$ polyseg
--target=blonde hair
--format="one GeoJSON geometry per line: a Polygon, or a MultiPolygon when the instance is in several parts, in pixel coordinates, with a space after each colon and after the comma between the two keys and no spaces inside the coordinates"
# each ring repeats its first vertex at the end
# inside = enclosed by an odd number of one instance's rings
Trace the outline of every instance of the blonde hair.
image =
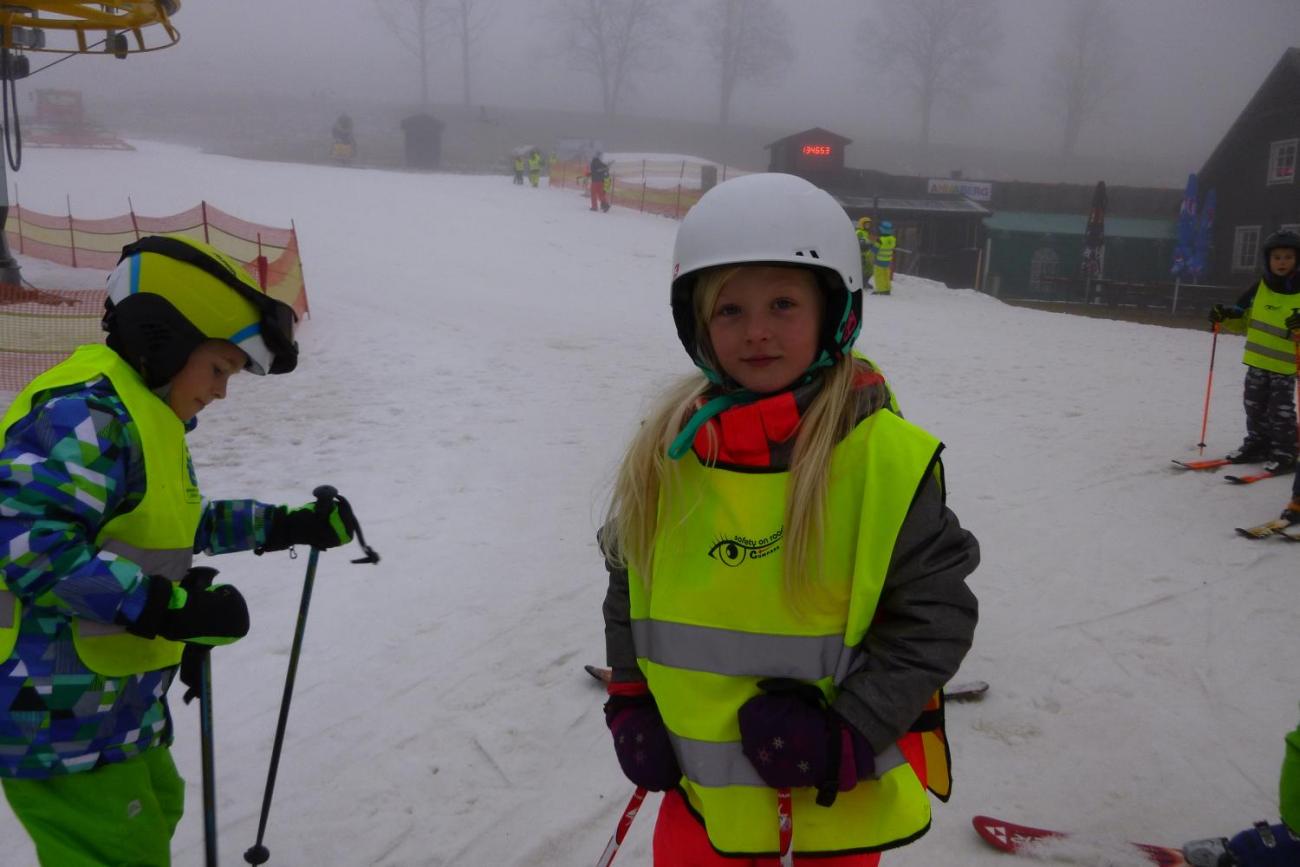
{"type": "MultiPolygon", "coordinates": [[[[822,373],[822,387],[800,419],[796,432],[784,510],[783,553],[783,580],[786,599],[796,614],[841,603],[828,595],[828,585],[822,579],[822,542],[826,529],[826,499],[833,448],[852,430],[858,419],[884,405],[886,393],[881,385],[855,390],[855,379],[862,363],[846,353],[822,373]]],[[[695,374],[676,383],[661,395],[632,441],[624,457],[615,482],[605,529],[601,539],[602,551],[611,563],[636,570],[647,585],[651,582],[660,495],[681,482],[677,464],[666,452],[711,385],[703,375],[695,374]]],[[[707,321],[722,287],[739,269],[734,266],[709,269],[701,273],[693,296],[698,353],[717,370],[708,340],[707,321]]],[[[705,465],[715,466],[718,449],[716,425],[704,426],[708,442],[705,465]]]]}

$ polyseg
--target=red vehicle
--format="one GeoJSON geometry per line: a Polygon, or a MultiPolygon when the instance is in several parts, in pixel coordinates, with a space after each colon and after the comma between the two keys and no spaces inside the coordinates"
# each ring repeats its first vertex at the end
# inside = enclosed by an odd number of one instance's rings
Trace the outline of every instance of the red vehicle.
{"type": "Polygon", "coordinates": [[[132,146],[98,124],[91,122],[85,115],[80,90],[44,88],[34,90],[31,95],[35,103],[35,113],[25,120],[22,127],[22,144],[31,147],[53,147],[95,149],[133,150],[132,146]]]}

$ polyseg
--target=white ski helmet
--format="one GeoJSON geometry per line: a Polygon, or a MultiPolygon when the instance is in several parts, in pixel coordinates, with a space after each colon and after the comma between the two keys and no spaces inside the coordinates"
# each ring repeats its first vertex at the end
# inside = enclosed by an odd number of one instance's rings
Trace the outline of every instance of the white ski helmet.
{"type": "Polygon", "coordinates": [[[821,351],[809,370],[829,366],[850,350],[860,331],[862,302],[862,259],[854,226],[844,209],[830,194],[802,178],[783,173],[760,173],[733,178],[709,190],[686,215],[678,229],[674,249],[671,306],[678,334],[689,356],[711,381],[721,382],[721,373],[712,369],[699,344],[693,307],[694,290],[699,273],[712,267],[742,264],[774,264],[803,266],[811,269],[826,297],[820,339],[821,351]]]}

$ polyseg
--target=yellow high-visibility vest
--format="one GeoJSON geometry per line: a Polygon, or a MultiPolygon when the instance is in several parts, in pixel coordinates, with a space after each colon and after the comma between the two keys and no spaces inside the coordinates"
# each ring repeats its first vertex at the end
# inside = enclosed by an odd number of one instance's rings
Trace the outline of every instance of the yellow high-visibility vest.
{"type": "MultiPolygon", "coordinates": [[[[683,771],[682,787],[693,811],[702,818],[712,846],[727,855],[771,855],[778,851],[776,792],[764,784],[741,750],[737,710],[759,692],[756,682],[767,677],[786,677],[816,683],[831,700],[860,659],[860,646],[874,616],[898,534],[918,489],[935,473],[941,444],[931,435],[883,408],[862,421],[835,449],[829,475],[823,556],[825,588],[835,603],[797,616],[784,599],[781,550],[788,472],[739,472],[706,466],[692,451],[680,460],[681,481],[661,494],[650,585],[633,569],[629,570],[630,615],[638,663],[656,700],[683,771]]],[[[812,787],[793,790],[794,850],[806,854],[878,850],[910,842],[929,828],[930,808],[922,783],[898,745],[877,745],[877,777],[839,794],[831,808],[817,805],[812,787]]],[[[942,768],[946,795],[947,747],[941,736],[923,748],[942,748],[943,757],[922,764],[942,768]]]]}
{"type": "MultiPolygon", "coordinates": [[[[71,357],[35,378],[16,398],[0,424],[5,432],[31,411],[33,399],[45,390],[88,382],[106,375],[139,431],[145,466],[146,489],[143,500],[133,509],[108,521],[96,535],[96,546],[137,564],[146,575],[160,575],[179,582],[192,563],[195,539],[203,507],[185,438],[184,425],[167,404],[147,388],[142,378],[114,351],[103,345],[80,346],[71,357]]],[[[75,617],[72,622],[73,638],[79,656],[89,669],[105,676],[121,676],[170,667],[180,662],[183,644],[159,638],[143,640],[119,626],[75,617]]],[[[13,611],[13,617],[0,624],[0,658],[8,658],[16,641],[22,605],[14,595],[0,590],[0,611],[13,611]]]]}
{"type": "Polygon", "coordinates": [[[1296,375],[1296,343],[1284,322],[1295,309],[1300,308],[1300,295],[1286,295],[1275,292],[1261,279],[1250,308],[1246,332],[1246,343],[1243,362],[1248,365],[1272,372],[1288,375],[1296,375]]]}

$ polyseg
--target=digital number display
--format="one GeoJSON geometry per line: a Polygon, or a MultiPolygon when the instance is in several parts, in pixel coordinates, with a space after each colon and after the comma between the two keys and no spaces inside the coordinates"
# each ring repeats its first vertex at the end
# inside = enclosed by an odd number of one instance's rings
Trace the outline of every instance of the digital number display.
{"type": "Polygon", "coordinates": [[[813,144],[807,144],[801,147],[803,155],[808,156],[823,157],[832,155],[832,147],[829,145],[813,144]]]}

